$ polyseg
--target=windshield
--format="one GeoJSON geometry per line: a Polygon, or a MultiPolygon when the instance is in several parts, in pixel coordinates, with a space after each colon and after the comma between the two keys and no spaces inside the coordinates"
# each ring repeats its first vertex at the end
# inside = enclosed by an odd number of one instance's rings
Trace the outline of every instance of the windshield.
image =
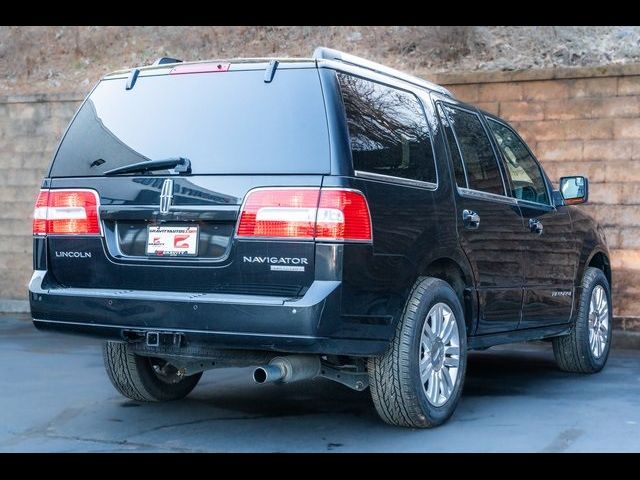
{"type": "Polygon", "coordinates": [[[264,70],[232,71],[227,72],[139,77],[133,89],[125,90],[126,79],[102,80],[80,110],[65,136],[55,157],[50,173],[51,177],[101,176],[108,170],[143,161],[182,157],[190,160],[193,174],[279,174],[283,173],[316,174],[329,173],[330,166],[327,122],[318,72],[315,68],[284,69],[280,68],[270,83],[264,83],[264,70]]]}

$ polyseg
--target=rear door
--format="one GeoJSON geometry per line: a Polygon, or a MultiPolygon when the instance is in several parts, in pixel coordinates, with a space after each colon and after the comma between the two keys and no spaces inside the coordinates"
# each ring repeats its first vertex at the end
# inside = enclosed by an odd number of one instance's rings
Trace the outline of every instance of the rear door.
{"type": "Polygon", "coordinates": [[[62,286],[188,292],[220,292],[257,295],[300,296],[314,279],[314,241],[237,240],[234,235],[241,203],[251,189],[268,186],[321,187],[323,175],[330,173],[329,144],[325,109],[317,68],[312,64],[281,64],[270,82],[264,82],[266,65],[252,64],[231,65],[227,71],[179,71],[161,70],[142,73],[129,90],[126,78],[103,79],[83,105],[63,139],[50,170],[49,188],[95,189],[99,196],[103,235],[99,238],[49,235],[48,240],[50,273],[62,286]],[[170,170],[105,176],[106,171],[135,163],[177,157],[189,158],[193,170],[186,175],[170,170]],[[275,263],[282,266],[295,263],[299,268],[270,268],[275,263]]]}
{"type": "Polygon", "coordinates": [[[451,101],[439,101],[438,110],[447,139],[457,189],[456,200],[456,212],[459,240],[474,270],[479,304],[479,319],[476,334],[488,334],[515,330],[520,322],[522,301],[523,271],[522,241],[523,237],[523,223],[520,209],[515,199],[508,196],[505,186],[504,175],[489,137],[477,110],[451,101]]]}
{"type": "Polygon", "coordinates": [[[565,323],[570,320],[573,295],[573,280],[575,273],[577,258],[573,238],[571,219],[566,207],[555,208],[551,203],[551,192],[540,165],[524,142],[513,129],[503,122],[491,117],[486,117],[487,123],[501,151],[504,164],[509,177],[509,186],[513,197],[517,199],[526,231],[523,246],[527,254],[524,262],[525,284],[523,304],[523,315],[519,328],[524,328],[565,323]]]}

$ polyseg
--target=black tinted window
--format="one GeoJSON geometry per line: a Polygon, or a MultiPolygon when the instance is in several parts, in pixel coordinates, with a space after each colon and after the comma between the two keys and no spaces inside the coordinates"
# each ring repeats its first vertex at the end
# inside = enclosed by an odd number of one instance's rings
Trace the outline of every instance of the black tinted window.
{"type": "Polygon", "coordinates": [[[483,127],[478,115],[458,108],[447,106],[446,111],[449,121],[458,141],[466,173],[468,188],[494,194],[505,195],[504,187],[496,158],[489,139],[483,127]]]}
{"type": "Polygon", "coordinates": [[[496,138],[497,142],[501,148],[508,171],[511,179],[512,189],[512,195],[516,198],[540,203],[549,204],[545,180],[540,167],[521,140],[516,135],[513,131],[504,125],[489,118],[488,123],[496,138]]]}
{"type": "Polygon", "coordinates": [[[139,77],[132,90],[125,90],[126,79],[103,80],[96,88],[79,112],[63,141],[54,161],[51,176],[78,176],[101,175],[107,170],[141,161],[181,157],[191,159],[193,174],[330,173],[330,161],[326,115],[317,68],[291,69],[280,67],[270,83],[264,83],[264,70],[139,77]]]}
{"type": "Polygon", "coordinates": [[[456,140],[447,117],[443,112],[440,105],[438,108],[439,115],[442,121],[454,169],[454,174],[457,186],[463,188],[467,188],[467,183],[460,153],[456,140]]]}
{"type": "Polygon", "coordinates": [[[354,166],[355,170],[435,183],[437,179],[429,131],[423,109],[418,99],[412,94],[353,76],[338,73],[348,124],[354,166]]]}

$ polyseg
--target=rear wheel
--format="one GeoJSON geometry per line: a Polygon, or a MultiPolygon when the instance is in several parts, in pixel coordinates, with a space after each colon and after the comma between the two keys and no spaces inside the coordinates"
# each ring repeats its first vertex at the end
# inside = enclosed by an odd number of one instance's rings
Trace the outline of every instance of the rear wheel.
{"type": "Polygon", "coordinates": [[[465,324],[462,307],[456,294],[446,282],[433,278],[423,278],[416,283],[397,328],[390,349],[382,356],[369,359],[368,368],[373,402],[381,418],[387,423],[400,426],[426,428],[442,424],[451,416],[459,401],[465,377],[467,352],[465,324]]]}
{"type": "Polygon", "coordinates": [[[169,401],[183,398],[191,392],[201,378],[202,372],[189,376],[184,376],[173,366],[164,360],[159,358],[142,356],[134,354],[126,343],[108,341],[103,344],[103,354],[105,367],[110,380],[114,386],[123,396],[135,400],[149,402],[169,401]]]}
{"type": "Polygon", "coordinates": [[[609,283],[604,273],[598,269],[590,267],[585,270],[582,285],[582,293],[579,301],[577,318],[570,334],[553,339],[553,349],[557,364],[563,371],[583,373],[594,373],[600,371],[606,363],[611,345],[612,321],[611,297],[609,283]]]}

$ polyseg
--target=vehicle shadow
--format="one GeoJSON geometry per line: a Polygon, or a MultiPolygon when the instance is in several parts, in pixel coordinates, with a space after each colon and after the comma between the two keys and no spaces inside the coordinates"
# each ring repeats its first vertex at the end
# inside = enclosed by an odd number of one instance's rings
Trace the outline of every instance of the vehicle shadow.
{"type": "Polygon", "coordinates": [[[549,382],[552,377],[567,376],[556,367],[550,344],[539,343],[534,345],[521,345],[495,348],[479,352],[470,352],[469,356],[465,386],[463,392],[463,397],[527,395],[528,392],[537,389],[541,383],[549,382]]]}
{"type": "MultiPolygon", "coordinates": [[[[524,400],[544,395],[566,381],[570,375],[559,371],[555,366],[550,346],[542,344],[503,347],[470,354],[468,373],[461,401],[451,420],[438,429],[428,431],[390,427],[380,420],[372,403],[369,390],[360,393],[326,379],[313,380],[281,385],[277,384],[255,385],[251,378],[252,368],[235,368],[207,371],[194,391],[186,399],[175,402],[148,404],[125,400],[115,394],[107,400],[88,405],[71,420],[55,421],[47,425],[47,437],[53,432],[63,438],[73,438],[83,432],[82,438],[109,443],[107,449],[132,449],[144,451],[339,451],[442,450],[441,440],[463,438],[473,432],[478,436],[482,425],[495,425],[496,419],[500,417],[500,428],[515,424],[526,408],[524,400]],[[504,418],[493,397],[522,397],[522,401],[510,402],[511,414],[504,418]],[[475,427],[459,428],[472,423],[475,427]]],[[[575,376],[575,382],[581,383],[585,377],[575,376]]]]}
{"type": "MultiPolygon", "coordinates": [[[[283,385],[276,384],[255,385],[250,381],[251,369],[234,369],[235,373],[230,377],[230,371],[209,372],[203,382],[189,398],[193,401],[205,404],[209,406],[252,416],[267,417],[278,417],[323,414],[344,414],[358,417],[375,416],[369,390],[358,392],[328,380],[322,379],[283,385]]],[[[549,381],[551,377],[565,375],[556,368],[550,346],[538,345],[534,347],[498,349],[470,353],[463,399],[472,397],[526,395],[530,391],[537,389],[538,384],[549,381]]]]}

